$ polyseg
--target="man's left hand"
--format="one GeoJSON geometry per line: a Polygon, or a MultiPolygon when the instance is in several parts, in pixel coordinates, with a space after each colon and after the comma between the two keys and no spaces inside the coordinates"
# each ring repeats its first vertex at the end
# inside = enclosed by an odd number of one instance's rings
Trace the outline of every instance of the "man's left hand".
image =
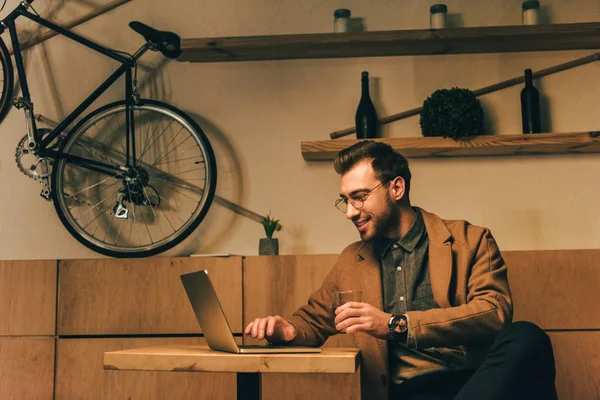
{"type": "Polygon", "coordinates": [[[391,334],[388,328],[388,321],[392,315],[376,308],[369,304],[360,302],[348,302],[336,309],[336,318],[335,316],[336,329],[339,331],[345,330],[346,333],[350,334],[360,332],[366,333],[374,337],[385,340],[391,339],[391,334]]]}

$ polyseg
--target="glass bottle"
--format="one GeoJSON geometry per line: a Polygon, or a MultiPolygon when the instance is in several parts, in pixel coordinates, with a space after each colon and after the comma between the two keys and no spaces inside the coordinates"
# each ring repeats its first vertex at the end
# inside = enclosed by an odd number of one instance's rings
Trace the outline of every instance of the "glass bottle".
{"type": "Polygon", "coordinates": [[[540,5],[539,1],[535,0],[527,0],[522,3],[522,25],[537,25],[539,22],[539,13],[540,5]]]}
{"type": "Polygon", "coordinates": [[[334,32],[339,33],[350,32],[350,23],[351,11],[347,9],[336,9],[334,12],[334,32]]]}
{"type": "Polygon", "coordinates": [[[357,109],[355,118],[357,139],[374,138],[377,136],[378,120],[375,108],[371,100],[369,92],[369,79],[368,72],[364,71],[361,78],[362,84],[362,92],[360,101],[357,109]]]}
{"type": "Polygon", "coordinates": [[[532,69],[525,69],[525,86],[521,92],[521,100],[522,122],[523,132],[524,134],[533,133],[541,133],[541,120],[539,96],[539,91],[534,87],[532,79],[532,69]]]}
{"type": "Polygon", "coordinates": [[[430,7],[430,29],[442,29],[446,28],[447,8],[446,4],[436,4],[430,7]]]}

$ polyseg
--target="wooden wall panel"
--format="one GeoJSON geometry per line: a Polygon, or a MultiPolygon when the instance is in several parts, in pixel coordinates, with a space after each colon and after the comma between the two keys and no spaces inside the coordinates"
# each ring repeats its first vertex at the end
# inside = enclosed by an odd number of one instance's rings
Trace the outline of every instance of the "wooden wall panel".
{"type": "MultiPolygon", "coordinates": [[[[308,297],[321,286],[321,284],[339,257],[338,255],[299,255],[297,256],[261,256],[245,257],[244,262],[244,327],[254,318],[271,315],[280,315],[285,318],[289,317],[300,307],[307,303],[308,297]]],[[[356,344],[353,335],[334,335],[328,339],[324,347],[346,347],[355,348],[356,344]]],[[[262,342],[250,337],[244,337],[244,344],[258,344],[262,342]]]]}
{"type": "Polygon", "coordinates": [[[0,336],[7,335],[55,335],[57,260],[51,260],[47,261],[0,261],[0,317],[0,336]]]}
{"type": "Polygon", "coordinates": [[[223,258],[209,257],[129,259],[107,259],[60,261],[59,266],[59,284],[58,331],[59,335],[120,334],[152,334],[197,333],[201,332],[178,275],[203,269],[208,270],[230,325],[234,333],[242,332],[242,285],[241,256],[223,258]]]}
{"type": "Polygon", "coordinates": [[[0,400],[53,400],[54,368],[54,347],[55,339],[51,337],[1,337],[0,342],[0,400]]]}
{"type": "Polygon", "coordinates": [[[598,302],[598,288],[600,288],[600,250],[553,250],[551,251],[511,251],[503,252],[503,256],[508,266],[509,278],[514,304],[514,320],[527,320],[535,323],[544,329],[600,329],[600,302],[598,302]]]}
{"type": "MultiPolygon", "coordinates": [[[[527,320],[535,323],[544,329],[600,329],[600,304],[597,300],[596,292],[600,285],[600,250],[555,250],[551,251],[508,251],[502,253],[509,268],[509,279],[515,306],[515,320],[527,320]]],[[[309,294],[316,290],[337,259],[337,255],[307,255],[303,256],[261,257],[247,257],[244,261],[244,325],[256,317],[272,313],[289,316],[300,306],[306,303],[309,294]]]]}
{"type": "Polygon", "coordinates": [[[556,383],[559,399],[576,399],[587,400],[600,399],[600,331],[572,331],[568,332],[548,332],[553,344],[556,368],[556,383]]]}
{"type": "MultiPolygon", "coordinates": [[[[255,318],[271,315],[280,315],[285,318],[290,317],[298,308],[307,303],[309,295],[320,287],[323,281],[337,260],[338,255],[291,255],[287,256],[253,256],[244,258],[244,304],[243,317],[244,327],[255,318]]],[[[244,344],[252,344],[259,343],[255,339],[244,337],[244,344]]],[[[354,347],[347,344],[349,339],[342,339],[340,347],[354,347]]]]}
{"type": "Polygon", "coordinates": [[[236,399],[236,373],[118,371],[103,371],[103,357],[105,351],[111,351],[169,344],[195,345],[207,343],[203,338],[130,338],[128,339],[59,339],[57,349],[56,400],[107,400],[111,399],[178,400],[210,398],[211,399],[236,399]]]}
{"type": "Polygon", "coordinates": [[[353,374],[295,374],[291,373],[275,374],[262,374],[262,400],[278,400],[282,398],[300,400],[308,399],[315,400],[325,400],[338,399],[357,400],[361,400],[360,373],[360,368],[353,374]]]}

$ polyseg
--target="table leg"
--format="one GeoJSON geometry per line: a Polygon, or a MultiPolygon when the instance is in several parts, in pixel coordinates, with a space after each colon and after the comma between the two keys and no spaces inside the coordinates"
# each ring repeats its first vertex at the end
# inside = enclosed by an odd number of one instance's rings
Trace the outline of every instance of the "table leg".
{"type": "Polygon", "coordinates": [[[237,400],[261,400],[261,377],[260,373],[237,373],[237,400]]]}

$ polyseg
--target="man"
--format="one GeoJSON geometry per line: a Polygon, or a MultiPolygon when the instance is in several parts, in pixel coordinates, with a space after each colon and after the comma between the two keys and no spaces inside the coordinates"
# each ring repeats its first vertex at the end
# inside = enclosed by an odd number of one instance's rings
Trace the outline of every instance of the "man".
{"type": "Polygon", "coordinates": [[[361,352],[363,398],[426,399],[513,399],[518,398],[555,399],[553,355],[549,337],[535,325],[524,322],[512,324],[512,301],[507,279],[507,268],[489,230],[461,221],[446,220],[411,205],[409,197],[411,176],[407,160],[386,144],[370,141],[362,141],[338,153],[334,163],[335,169],[341,176],[340,198],[335,204],[357,228],[362,240],[346,248],[318,291],[311,295],[308,304],[300,309],[287,321],[279,316],[258,318],[247,326],[244,333],[275,343],[321,346],[329,336],[343,330],[354,335],[361,352]],[[333,326],[332,298],[334,291],[359,290],[363,292],[363,302],[351,302],[337,308],[333,326]]]}

